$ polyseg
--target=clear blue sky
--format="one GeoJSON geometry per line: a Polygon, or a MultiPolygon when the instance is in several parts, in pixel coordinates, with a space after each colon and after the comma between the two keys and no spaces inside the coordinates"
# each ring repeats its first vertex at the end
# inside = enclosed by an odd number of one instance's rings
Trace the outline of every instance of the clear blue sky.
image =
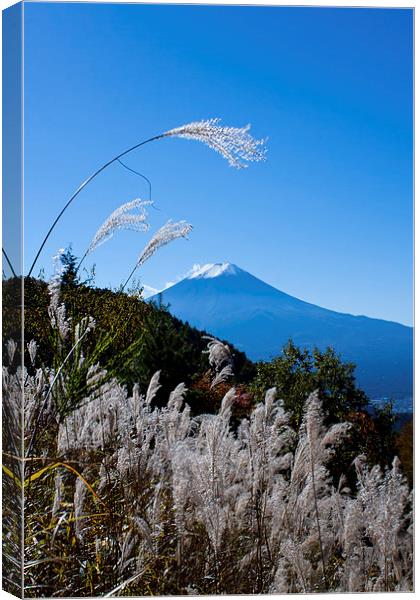
{"type": "MultiPolygon", "coordinates": [[[[197,142],[171,138],[151,144],[128,156],[125,162],[148,176],[153,182],[153,195],[158,210],[150,211],[152,231],[169,219],[186,219],[195,226],[189,242],[178,240],[155,255],[140,271],[141,281],[158,289],[187,272],[194,263],[230,261],[284,291],[305,300],[335,310],[412,323],[412,123],[412,14],[411,10],[359,9],[53,4],[29,4],[25,5],[25,131],[26,259],[27,269],[52,219],[71,194],[90,173],[115,154],[145,138],[193,120],[220,116],[225,124],[239,126],[249,122],[256,137],[269,136],[267,161],[237,172],[218,155],[197,142]]],[[[102,175],[77,199],[49,240],[38,266],[50,271],[51,257],[58,248],[71,244],[80,257],[101,222],[120,204],[148,193],[143,181],[116,165],[102,175]]],[[[98,286],[118,286],[127,276],[149,235],[124,231],[97,250],[86,264],[96,263],[98,286]]]]}

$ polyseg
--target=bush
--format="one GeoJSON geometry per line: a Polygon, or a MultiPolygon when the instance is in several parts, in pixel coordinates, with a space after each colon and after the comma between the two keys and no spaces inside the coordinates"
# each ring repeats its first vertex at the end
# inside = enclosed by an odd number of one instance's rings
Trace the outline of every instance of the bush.
{"type": "Polygon", "coordinates": [[[380,464],[383,468],[390,465],[396,452],[394,430],[394,422],[392,410],[388,407],[371,412],[366,394],[357,387],[354,374],[355,364],[343,362],[332,348],[328,348],[324,351],[314,348],[312,352],[307,349],[300,349],[289,340],[280,355],[269,362],[260,362],[256,364],[257,374],[251,385],[252,392],[257,399],[264,397],[265,390],[274,386],[283,401],[285,408],[291,416],[291,422],[294,428],[298,429],[302,422],[306,398],[316,390],[322,405],[327,425],[349,420],[353,425],[352,432],[344,448],[340,449],[331,468],[336,478],[349,467],[356,456],[361,453],[365,454],[370,465],[380,464]]]}

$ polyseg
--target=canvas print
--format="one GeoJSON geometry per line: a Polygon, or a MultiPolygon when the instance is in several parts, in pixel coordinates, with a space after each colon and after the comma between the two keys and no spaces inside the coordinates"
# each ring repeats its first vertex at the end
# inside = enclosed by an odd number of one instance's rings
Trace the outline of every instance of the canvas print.
{"type": "Polygon", "coordinates": [[[23,2],[3,10],[3,589],[18,597],[76,597],[383,592],[413,592],[413,8],[380,8],[23,2]]]}

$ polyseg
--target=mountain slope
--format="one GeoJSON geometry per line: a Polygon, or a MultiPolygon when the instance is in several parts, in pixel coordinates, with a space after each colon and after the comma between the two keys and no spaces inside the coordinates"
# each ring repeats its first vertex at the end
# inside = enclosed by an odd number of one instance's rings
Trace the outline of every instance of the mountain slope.
{"type": "Polygon", "coordinates": [[[330,344],[346,360],[351,360],[357,364],[356,374],[359,383],[372,398],[390,397],[401,400],[412,397],[413,329],[397,323],[335,312],[297,299],[267,284],[231,263],[206,265],[178,283],[151,298],[168,304],[171,313],[197,327],[210,331],[215,335],[229,340],[254,360],[267,360],[278,354],[290,337],[297,345],[310,347],[317,346],[323,349],[330,344]]]}

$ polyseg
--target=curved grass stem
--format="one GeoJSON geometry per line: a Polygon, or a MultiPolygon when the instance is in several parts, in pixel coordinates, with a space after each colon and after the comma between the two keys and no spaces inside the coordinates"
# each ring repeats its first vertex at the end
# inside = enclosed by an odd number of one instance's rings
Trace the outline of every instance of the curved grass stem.
{"type": "Polygon", "coordinates": [[[85,187],[98,175],[108,167],[122,157],[142,146],[150,142],[166,137],[166,134],[159,134],[159,135],[152,137],[133,146],[114,157],[99,168],[82,183],[77,189],[64,206],[53,222],[44,238],[28,273],[28,277],[30,276],[41,253],[47,241],[58,222],[66,210],[85,187]]]}
{"type": "Polygon", "coordinates": [[[17,275],[9,258],[4,248],[2,248],[2,252],[11,270],[14,277],[17,277],[17,275]]]}

